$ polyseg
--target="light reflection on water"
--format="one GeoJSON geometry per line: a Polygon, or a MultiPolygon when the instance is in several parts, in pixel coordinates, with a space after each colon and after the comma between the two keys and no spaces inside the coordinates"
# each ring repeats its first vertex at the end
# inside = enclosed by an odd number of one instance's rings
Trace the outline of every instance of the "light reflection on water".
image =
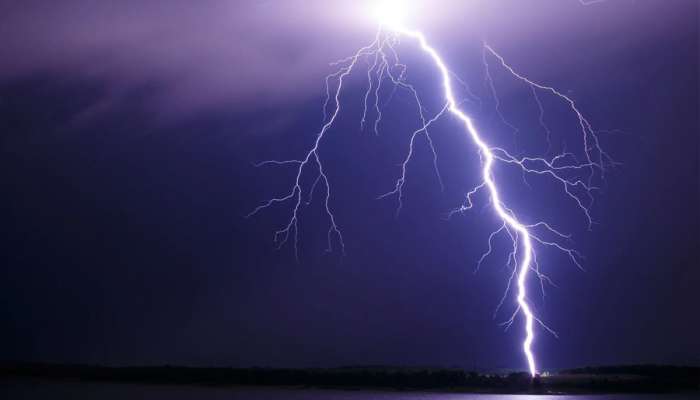
{"type": "Polygon", "coordinates": [[[61,400],[65,399],[86,400],[98,399],[111,400],[131,399],[176,400],[385,400],[505,400],[513,399],[522,400],[627,400],[637,399],[652,400],[670,399],[679,400],[700,399],[700,394],[670,395],[657,394],[647,395],[570,395],[562,396],[540,395],[499,395],[431,393],[417,393],[357,391],[274,389],[262,388],[216,387],[218,388],[187,386],[87,383],[55,382],[20,380],[0,380],[0,398],[11,400],[17,399],[30,400],[61,400]]]}

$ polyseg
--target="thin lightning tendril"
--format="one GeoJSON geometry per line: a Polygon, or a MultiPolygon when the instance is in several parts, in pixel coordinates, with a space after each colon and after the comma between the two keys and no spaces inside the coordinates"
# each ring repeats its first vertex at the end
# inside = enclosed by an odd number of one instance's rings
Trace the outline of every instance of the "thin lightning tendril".
{"type": "Polygon", "coordinates": [[[326,97],[323,107],[323,124],[312,146],[303,158],[283,161],[271,160],[254,165],[258,167],[271,166],[296,168],[295,182],[287,193],[264,202],[251,212],[248,217],[275,205],[291,203],[290,217],[286,224],[274,233],[274,241],[279,249],[291,241],[297,261],[299,257],[299,221],[302,202],[309,205],[319,187],[323,188],[324,210],[328,218],[327,251],[333,251],[335,245],[344,255],[345,243],[331,206],[331,186],[322,162],[321,144],[341,111],[341,96],[346,79],[357,69],[361,59],[366,61],[366,90],[363,97],[363,111],[359,126],[364,130],[369,124],[378,136],[382,119],[382,83],[391,82],[393,92],[403,90],[412,96],[421,124],[410,136],[408,152],[400,165],[401,172],[392,190],[377,197],[383,199],[395,196],[397,200],[396,214],[401,211],[408,166],[414,156],[417,138],[423,136],[433,157],[433,165],[440,187],[444,187],[438,164],[438,156],[429,128],[449,113],[464,125],[465,132],[478,151],[481,163],[481,181],[467,193],[463,204],[449,212],[448,217],[473,209],[478,194],[486,192],[490,205],[500,221],[499,226],[488,237],[488,247],[478,260],[475,273],[493,253],[496,238],[502,237],[511,242],[506,261],[510,274],[505,291],[494,313],[494,319],[513,290],[517,302],[514,312],[502,325],[506,331],[520,314],[525,319],[525,337],[522,347],[531,375],[535,376],[538,370],[532,349],[535,323],[556,337],[556,332],[543,323],[534,313],[527,295],[528,276],[531,272],[539,281],[543,299],[545,295],[545,284],[554,285],[550,278],[541,272],[534,245],[560,251],[582,270],[582,255],[566,245],[572,238],[543,221],[524,223],[504,203],[492,170],[496,163],[518,168],[522,174],[545,177],[560,185],[564,193],[582,213],[590,228],[593,223],[590,211],[596,187],[593,182],[596,174],[602,178],[606,167],[616,165],[610,156],[602,150],[597,134],[574,100],[552,87],[530,80],[518,72],[488,44],[483,45],[483,61],[486,80],[496,103],[496,110],[502,121],[516,133],[521,132],[503,117],[491,73],[490,59],[496,60],[498,65],[514,79],[529,86],[539,110],[539,121],[546,136],[548,147],[546,157],[514,156],[502,147],[493,147],[485,141],[470,117],[461,110],[452,85],[453,79],[464,87],[470,99],[481,102],[457,76],[449,71],[438,51],[429,44],[423,33],[398,26],[383,26],[379,29],[373,42],[357,51],[354,55],[330,64],[338,69],[325,78],[326,97]],[[414,86],[406,81],[406,66],[400,62],[397,50],[401,36],[412,39],[435,66],[440,75],[444,97],[441,109],[432,115],[428,112],[414,86]],[[584,160],[580,163],[575,153],[565,151],[552,157],[552,132],[544,123],[544,108],[540,96],[547,93],[567,104],[577,122],[584,160]],[[309,187],[302,178],[306,174],[314,174],[313,182],[309,187]],[[374,113],[374,122],[368,121],[374,113]]]}

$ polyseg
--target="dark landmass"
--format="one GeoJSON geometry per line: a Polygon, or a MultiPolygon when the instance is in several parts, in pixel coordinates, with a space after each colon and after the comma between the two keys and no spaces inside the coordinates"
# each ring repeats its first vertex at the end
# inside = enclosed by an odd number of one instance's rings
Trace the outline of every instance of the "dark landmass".
{"type": "Polygon", "coordinates": [[[350,367],[326,369],[222,368],[200,368],[165,366],[161,367],[110,367],[83,365],[68,365],[29,363],[2,363],[0,367],[0,379],[17,378],[125,383],[232,386],[237,385],[298,387],[305,388],[414,390],[489,393],[648,393],[692,391],[700,391],[700,367],[684,367],[645,365],[590,367],[547,373],[532,380],[528,373],[490,374],[471,372],[460,369],[390,367],[350,367]]]}

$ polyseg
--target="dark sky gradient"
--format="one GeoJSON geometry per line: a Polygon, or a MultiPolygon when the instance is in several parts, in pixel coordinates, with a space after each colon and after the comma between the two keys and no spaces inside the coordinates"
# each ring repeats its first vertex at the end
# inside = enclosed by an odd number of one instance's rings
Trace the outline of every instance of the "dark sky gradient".
{"type": "MultiPolygon", "coordinates": [[[[447,190],[440,192],[424,142],[410,167],[404,211],[394,219],[395,200],[374,200],[392,187],[414,122],[405,111],[410,99],[400,95],[389,105],[380,137],[359,130],[362,75],[345,92],[346,108],[321,152],[334,185],[333,205],[346,240],[347,257],[324,253],[327,223],[318,204],[303,210],[299,264],[288,247],[275,252],[271,234],[285,221],[287,208],[278,207],[249,220],[242,217],[262,201],[289,188],[292,170],[251,167],[260,160],[297,158],[309,147],[321,122],[322,83],[330,62],[369,42],[373,31],[349,10],[351,1],[324,4],[330,14],[321,13],[314,3],[237,1],[112,1],[0,1],[0,159],[1,215],[0,297],[3,307],[0,335],[0,359],[121,364],[175,364],[253,366],[329,366],[363,364],[456,365],[473,368],[523,368],[519,321],[505,334],[492,316],[508,277],[502,260],[494,256],[477,275],[472,272],[495,220],[485,208],[445,221],[443,213],[456,206],[478,173],[476,155],[455,122],[441,121],[434,133],[447,190]]],[[[699,262],[700,202],[698,102],[698,4],[695,0],[617,1],[582,8],[577,1],[541,0],[514,6],[508,1],[450,3],[451,12],[426,14],[425,30],[453,68],[484,98],[484,106],[464,105],[492,143],[512,144],[512,136],[496,119],[484,82],[479,42],[486,39],[523,73],[572,95],[597,127],[624,130],[602,138],[607,149],[624,165],[609,174],[592,213],[598,223],[590,233],[580,213],[553,186],[535,181],[531,190],[502,170],[506,198],[525,220],[545,217],[569,230],[586,259],[583,273],[554,252],[543,252],[540,261],[559,287],[549,288],[544,301],[531,287],[538,314],[561,335],[557,340],[539,331],[535,348],[543,368],[640,362],[700,364],[699,262]]],[[[536,110],[527,90],[494,67],[504,113],[525,132],[520,144],[529,149],[543,145],[536,110]]],[[[436,95],[434,71],[407,45],[404,59],[414,67],[411,77],[427,96],[436,95]]],[[[546,98],[548,124],[562,133],[575,128],[570,113],[546,98]]]]}

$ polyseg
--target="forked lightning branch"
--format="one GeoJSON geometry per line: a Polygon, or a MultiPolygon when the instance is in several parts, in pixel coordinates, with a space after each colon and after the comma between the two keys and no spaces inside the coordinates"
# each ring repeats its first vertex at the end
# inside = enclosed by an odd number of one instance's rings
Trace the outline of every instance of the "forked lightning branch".
{"type": "MultiPolygon", "coordinates": [[[[480,158],[480,183],[467,189],[464,203],[455,207],[449,214],[467,212],[474,207],[477,193],[488,199],[488,205],[500,222],[493,230],[484,234],[486,252],[476,261],[477,269],[487,257],[494,256],[494,240],[498,237],[506,238],[510,244],[509,253],[501,255],[509,269],[505,292],[498,306],[502,307],[510,296],[514,296],[513,311],[503,324],[507,328],[513,324],[518,316],[522,317],[524,335],[522,349],[531,375],[535,376],[538,371],[533,345],[537,326],[555,335],[535,314],[527,291],[530,278],[538,280],[542,288],[551,281],[541,270],[536,251],[541,248],[552,248],[565,254],[575,266],[582,268],[582,256],[570,246],[570,236],[557,228],[554,221],[527,221],[519,217],[516,210],[527,207],[522,204],[507,204],[501,194],[502,184],[495,177],[494,166],[500,163],[519,169],[524,176],[535,175],[549,179],[568,197],[572,208],[580,213],[582,222],[589,226],[593,223],[590,210],[593,202],[594,183],[603,177],[605,168],[616,164],[601,147],[597,133],[581,111],[575,100],[555,88],[529,79],[510,64],[491,45],[483,44],[484,70],[487,83],[493,88],[490,68],[500,68],[516,80],[528,85],[540,110],[544,114],[542,96],[549,96],[563,103],[575,119],[577,136],[576,148],[553,155],[545,154],[524,155],[517,149],[507,149],[490,143],[488,133],[478,129],[472,118],[460,108],[461,100],[456,96],[455,81],[461,83],[423,33],[405,26],[403,4],[397,0],[380,3],[374,13],[379,22],[379,28],[372,42],[349,57],[331,64],[337,69],[326,77],[325,119],[310,149],[299,158],[287,160],[272,160],[261,162],[257,166],[276,166],[294,168],[296,173],[288,191],[264,202],[251,212],[249,217],[275,205],[289,209],[289,218],[274,234],[274,241],[278,247],[291,245],[298,259],[299,223],[302,205],[314,200],[322,202],[328,220],[327,251],[346,252],[341,223],[334,214],[333,184],[324,168],[322,154],[324,141],[341,113],[344,89],[351,74],[364,74],[366,79],[361,125],[372,129],[379,135],[383,104],[382,89],[390,85],[409,94],[414,102],[413,109],[421,121],[420,127],[408,135],[409,146],[394,184],[379,199],[396,198],[398,212],[402,206],[408,166],[417,150],[416,144],[418,137],[424,137],[433,158],[436,177],[442,183],[437,161],[439,152],[431,138],[431,127],[440,119],[451,118],[459,122],[473,150],[480,158]],[[408,78],[408,66],[401,62],[399,49],[409,48],[423,55],[434,67],[440,78],[436,83],[444,95],[439,111],[430,114],[421,99],[421,94],[408,78]],[[307,182],[301,178],[309,175],[315,178],[307,182]]],[[[549,137],[553,133],[539,118],[549,137]]]]}

